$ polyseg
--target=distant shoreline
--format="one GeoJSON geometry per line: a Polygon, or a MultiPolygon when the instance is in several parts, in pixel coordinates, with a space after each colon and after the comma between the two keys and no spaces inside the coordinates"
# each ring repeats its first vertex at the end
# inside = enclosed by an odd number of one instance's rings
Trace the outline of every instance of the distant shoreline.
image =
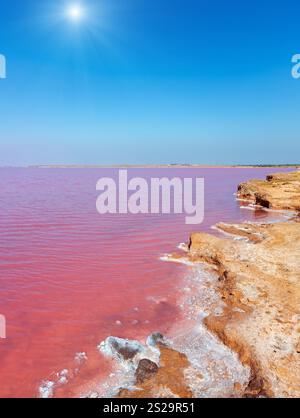
{"type": "Polygon", "coordinates": [[[282,164],[240,165],[216,165],[194,164],[156,164],[132,165],[128,164],[106,165],[64,165],[62,164],[44,165],[12,166],[0,166],[0,169],[245,169],[274,168],[283,169],[288,168],[293,169],[300,170],[300,163],[298,164],[282,164]]]}
{"type": "Polygon", "coordinates": [[[132,165],[128,164],[106,165],[63,165],[58,164],[48,165],[30,165],[25,168],[51,169],[59,168],[62,169],[84,169],[107,168],[246,168],[244,169],[251,168],[300,168],[300,163],[298,164],[276,164],[242,165],[216,165],[194,164],[150,164],[132,165]]]}

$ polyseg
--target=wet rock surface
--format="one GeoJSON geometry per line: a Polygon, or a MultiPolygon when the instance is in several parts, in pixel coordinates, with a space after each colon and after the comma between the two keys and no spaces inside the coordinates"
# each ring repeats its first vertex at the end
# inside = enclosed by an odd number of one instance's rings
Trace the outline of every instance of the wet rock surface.
{"type": "MultiPolygon", "coordinates": [[[[132,389],[122,389],[117,397],[122,398],[190,398],[194,396],[185,378],[185,370],[191,366],[187,356],[171,348],[164,345],[160,345],[160,364],[156,371],[153,364],[151,365],[152,373],[146,373],[139,371],[138,373],[142,378],[139,382],[137,378],[135,385],[137,387],[132,389]]],[[[147,363],[147,370],[150,366],[150,363],[147,363]]]]}
{"type": "Polygon", "coordinates": [[[151,334],[147,339],[146,343],[147,345],[155,347],[159,343],[165,344],[166,342],[164,337],[161,333],[157,332],[151,334]]]}
{"type": "MultiPolygon", "coordinates": [[[[203,318],[198,317],[198,308],[193,297],[193,307],[191,327],[187,327],[185,323],[176,325],[176,338],[169,342],[161,333],[155,332],[146,339],[145,345],[132,341],[111,337],[99,345],[99,350],[103,353],[116,359],[123,368],[125,374],[129,371],[131,375],[127,375],[127,384],[121,384],[118,392],[115,396],[122,398],[145,398],[212,397],[216,395],[223,397],[239,397],[248,384],[249,378],[249,368],[242,366],[236,355],[214,336],[209,333],[203,323],[203,318]],[[127,350],[130,346],[130,356],[126,355],[124,359],[123,351],[124,345],[127,350]]],[[[199,295],[203,306],[203,295],[199,295]]],[[[199,273],[196,267],[197,279],[199,273]]]]}
{"type": "Polygon", "coordinates": [[[108,337],[105,341],[99,344],[98,349],[103,352],[103,353],[113,357],[115,356],[123,360],[132,360],[137,354],[146,351],[143,345],[137,341],[129,340],[124,339],[116,337],[108,337]]]}
{"type": "Polygon", "coordinates": [[[135,374],[136,380],[138,384],[144,383],[144,381],[150,378],[157,373],[159,368],[157,364],[148,359],[142,359],[139,363],[138,367],[135,374]]]}

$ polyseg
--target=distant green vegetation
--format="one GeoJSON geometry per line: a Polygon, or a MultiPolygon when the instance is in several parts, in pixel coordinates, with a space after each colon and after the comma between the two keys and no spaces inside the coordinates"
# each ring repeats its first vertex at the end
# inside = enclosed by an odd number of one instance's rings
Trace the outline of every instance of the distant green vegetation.
{"type": "Polygon", "coordinates": [[[245,167],[249,166],[254,167],[262,167],[260,168],[269,167],[300,167],[300,166],[299,162],[298,164],[258,164],[240,165],[234,165],[237,167],[245,167]]]}

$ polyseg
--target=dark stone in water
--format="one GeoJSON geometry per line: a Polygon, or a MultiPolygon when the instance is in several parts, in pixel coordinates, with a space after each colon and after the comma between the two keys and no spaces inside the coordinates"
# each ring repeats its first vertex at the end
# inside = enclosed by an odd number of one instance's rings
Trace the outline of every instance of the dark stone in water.
{"type": "Polygon", "coordinates": [[[98,349],[105,354],[108,355],[117,357],[126,361],[131,360],[139,353],[145,352],[145,347],[137,341],[129,340],[110,336],[98,346],[98,349]]]}
{"type": "Polygon", "coordinates": [[[158,368],[157,364],[153,362],[148,359],[142,359],[139,363],[138,367],[135,374],[136,378],[136,382],[141,384],[142,383],[146,380],[150,378],[157,373],[159,368],[158,368]]]}
{"type": "Polygon", "coordinates": [[[158,343],[162,343],[163,345],[165,342],[164,337],[160,332],[156,332],[152,334],[147,338],[147,345],[155,347],[158,343]]]}
{"type": "Polygon", "coordinates": [[[115,338],[117,339],[111,339],[111,345],[116,352],[125,360],[130,360],[134,358],[139,352],[143,351],[143,347],[135,342],[131,342],[127,340],[123,340],[115,338]]]}

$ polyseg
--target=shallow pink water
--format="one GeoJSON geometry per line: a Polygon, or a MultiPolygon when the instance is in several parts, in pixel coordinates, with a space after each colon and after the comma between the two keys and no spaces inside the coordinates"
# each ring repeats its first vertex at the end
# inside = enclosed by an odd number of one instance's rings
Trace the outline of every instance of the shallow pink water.
{"type": "Polygon", "coordinates": [[[56,396],[74,396],[82,388],[108,374],[112,365],[96,351],[96,345],[110,335],[129,338],[143,338],[153,331],[166,332],[181,314],[176,305],[180,281],[186,271],[186,267],[160,261],[159,257],[165,253],[174,251],[179,242],[187,241],[190,233],[196,230],[210,231],[210,226],[219,221],[261,220],[269,216],[266,212],[253,212],[241,209],[233,195],[239,182],[252,178],[264,178],[266,174],[279,169],[247,169],[131,170],[130,174],[135,176],[204,177],[206,187],[205,222],[199,227],[185,225],[183,216],[179,215],[98,215],[95,206],[97,194],[95,186],[100,177],[112,175],[117,170],[77,169],[0,169],[0,314],[5,315],[7,322],[7,340],[0,339],[0,397],[38,397],[38,388],[43,380],[51,379],[56,373],[65,368],[73,370],[79,367],[74,360],[76,352],[87,352],[88,360],[68,384],[57,390],[56,396]]]}

